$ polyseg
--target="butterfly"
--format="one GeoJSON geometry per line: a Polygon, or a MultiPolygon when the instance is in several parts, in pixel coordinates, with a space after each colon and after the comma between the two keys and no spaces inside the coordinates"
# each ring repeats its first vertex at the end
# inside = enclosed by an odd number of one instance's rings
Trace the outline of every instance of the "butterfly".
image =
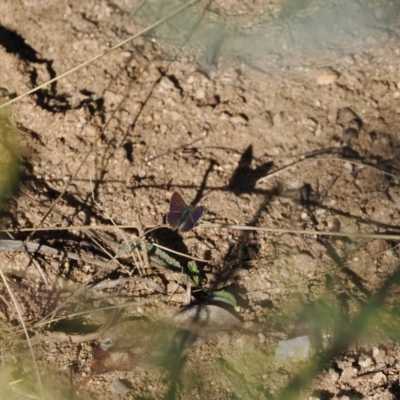
{"type": "Polygon", "coordinates": [[[205,207],[199,206],[194,207],[186,204],[186,203],[180,194],[174,191],[170,203],[170,207],[169,211],[167,215],[167,220],[170,226],[180,232],[186,232],[193,228],[196,223],[202,215],[205,207]]]}

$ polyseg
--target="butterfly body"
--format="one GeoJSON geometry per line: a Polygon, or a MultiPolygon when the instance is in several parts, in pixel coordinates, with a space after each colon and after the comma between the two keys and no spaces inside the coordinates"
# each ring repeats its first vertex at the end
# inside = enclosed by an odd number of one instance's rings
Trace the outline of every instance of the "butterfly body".
{"type": "Polygon", "coordinates": [[[180,232],[184,232],[188,231],[193,228],[196,223],[200,218],[203,213],[204,209],[202,206],[192,207],[194,206],[187,205],[180,194],[176,192],[174,192],[171,199],[169,212],[167,215],[167,221],[172,228],[177,230],[180,232]]]}

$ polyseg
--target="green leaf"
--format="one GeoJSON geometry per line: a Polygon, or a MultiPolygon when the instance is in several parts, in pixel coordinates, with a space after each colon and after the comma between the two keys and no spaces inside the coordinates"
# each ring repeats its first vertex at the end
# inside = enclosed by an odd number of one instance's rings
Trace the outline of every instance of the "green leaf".
{"type": "Polygon", "coordinates": [[[237,303],[235,297],[230,293],[226,291],[222,290],[214,292],[213,292],[209,294],[208,295],[207,297],[209,301],[218,301],[226,303],[234,307],[238,304],[237,303]]]}
{"type": "MultiPolygon", "coordinates": [[[[176,269],[182,272],[183,268],[179,262],[170,256],[164,251],[156,246],[146,241],[145,245],[149,258],[153,261],[163,266],[172,270],[176,269]]],[[[135,244],[132,243],[128,245],[126,243],[122,243],[119,247],[118,252],[124,252],[133,251],[137,248],[140,252],[142,249],[142,242],[138,239],[135,244]]]]}
{"type": "Polygon", "coordinates": [[[197,265],[195,261],[190,261],[188,264],[188,268],[191,274],[193,281],[198,285],[200,281],[200,272],[197,265]]]}

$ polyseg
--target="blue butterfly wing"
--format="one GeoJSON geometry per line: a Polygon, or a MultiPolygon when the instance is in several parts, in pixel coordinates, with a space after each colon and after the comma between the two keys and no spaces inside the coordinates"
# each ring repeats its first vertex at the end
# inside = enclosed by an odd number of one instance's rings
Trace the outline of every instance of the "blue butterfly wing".
{"type": "Polygon", "coordinates": [[[184,213],[189,207],[185,202],[180,194],[176,192],[174,192],[171,199],[170,203],[170,207],[169,211],[167,215],[167,221],[173,229],[178,229],[182,223],[182,218],[184,213]]]}
{"type": "Polygon", "coordinates": [[[183,223],[179,230],[179,232],[186,232],[192,229],[195,225],[202,215],[204,211],[204,207],[200,206],[199,206],[192,208],[189,215],[183,223]]]}

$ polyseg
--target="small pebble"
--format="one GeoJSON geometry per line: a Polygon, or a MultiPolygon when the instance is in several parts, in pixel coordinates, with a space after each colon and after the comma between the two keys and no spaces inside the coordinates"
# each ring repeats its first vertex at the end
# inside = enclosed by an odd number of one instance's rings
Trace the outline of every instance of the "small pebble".
{"type": "Polygon", "coordinates": [[[247,121],[243,116],[239,115],[235,115],[230,118],[230,122],[234,125],[246,125],[247,123],[247,121]]]}
{"type": "Polygon", "coordinates": [[[373,349],[373,356],[375,359],[378,355],[379,357],[380,352],[379,348],[375,347],[373,349]]]}
{"type": "Polygon", "coordinates": [[[219,117],[219,118],[221,121],[225,121],[229,119],[230,117],[230,115],[226,112],[222,112],[219,117]]]}
{"type": "Polygon", "coordinates": [[[67,189],[67,192],[74,194],[78,193],[78,190],[76,185],[74,184],[70,185],[69,185],[67,189]]]}
{"type": "Polygon", "coordinates": [[[317,71],[316,77],[316,81],[317,85],[328,85],[334,83],[339,77],[339,73],[328,67],[329,68],[324,68],[317,71]]]}
{"type": "Polygon", "coordinates": [[[338,113],[337,122],[340,125],[344,126],[354,120],[360,120],[360,119],[349,107],[345,107],[345,108],[340,109],[338,113]]]}
{"type": "Polygon", "coordinates": [[[171,90],[175,89],[174,83],[167,77],[163,76],[159,84],[159,87],[162,89],[171,90]]]}
{"type": "Polygon", "coordinates": [[[129,389],[122,381],[118,380],[117,380],[113,382],[112,381],[111,385],[115,391],[117,391],[119,394],[126,395],[129,390],[129,389]]]}
{"type": "Polygon", "coordinates": [[[304,358],[308,357],[310,350],[310,341],[308,336],[299,337],[287,340],[279,341],[277,347],[275,351],[275,360],[284,361],[291,357],[304,358]]]}
{"type": "Polygon", "coordinates": [[[181,118],[181,114],[175,111],[172,111],[171,114],[171,119],[174,121],[176,121],[180,119],[181,118]]]}
{"type": "Polygon", "coordinates": [[[351,163],[347,162],[346,161],[343,165],[344,169],[350,172],[354,171],[353,170],[353,165],[351,163]]]}
{"type": "Polygon", "coordinates": [[[236,81],[239,77],[240,74],[239,71],[234,68],[230,68],[224,73],[222,81],[236,81]]]}
{"type": "Polygon", "coordinates": [[[195,93],[195,97],[197,100],[201,100],[205,98],[206,97],[206,93],[204,89],[205,88],[200,88],[198,89],[197,89],[195,93]]]}
{"type": "Polygon", "coordinates": [[[244,321],[243,328],[249,330],[253,328],[255,324],[254,323],[253,321],[246,321],[245,323],[244,321]]]}
{"type": "Polygon", "coordinates": [[[280,271],[280,275],[285,278],[288,279],[290,278],[290,273],[286,268],[282,268],[280,271]]]}
{"type": "Polygon", "coordinates": [[[376,384],[377,385],[382,385],[386,383],[387,379],[386,375],[382,372],[377,372],[372,378],[372,382],[376,384]]]}
{"type": "Polygon", "coordinates": [[[106,338],[101,341],[100,346],[101,350],[106,351],[107,351],[114,345],[114,341],[110,338],[106,338]]]}
{"type": "Polygon", "coordinates": [[[358,363],[361,367],[365,368],[371,366],[373,362],[371,358],[369,357],[364,357],[360,358],[360,359],[358,363]]]}
{"type": "Polygon", "coordinates": [[[318,122],[315,119],[308,117],[303,120],[303,124],[310,132],[314,133],[316,130],[318,126],[318,122]]]}
{"type": "Polygon", "coordinates": [[[217,96],[213,96],[209,98],[208,97],[207,103],[209,106],[214,107],[218,105],[220,101],[218,97],[217,96]]]}
{"type": "Polygon", "coordinates": [[[245,348],[248,343],[248,339],[245,335],[241,335],[235,339],[232,344],[233,344],[234,347],[238,349],[242,349],[245,348]]]}
{"type": "Polygon", "coordinates": [[[353,224],[348,225],[344,227],[343,228],[343,232],[346,233],[354,234],[359,232],[359,228],[357,224],[355,223],[353,224]]]}

